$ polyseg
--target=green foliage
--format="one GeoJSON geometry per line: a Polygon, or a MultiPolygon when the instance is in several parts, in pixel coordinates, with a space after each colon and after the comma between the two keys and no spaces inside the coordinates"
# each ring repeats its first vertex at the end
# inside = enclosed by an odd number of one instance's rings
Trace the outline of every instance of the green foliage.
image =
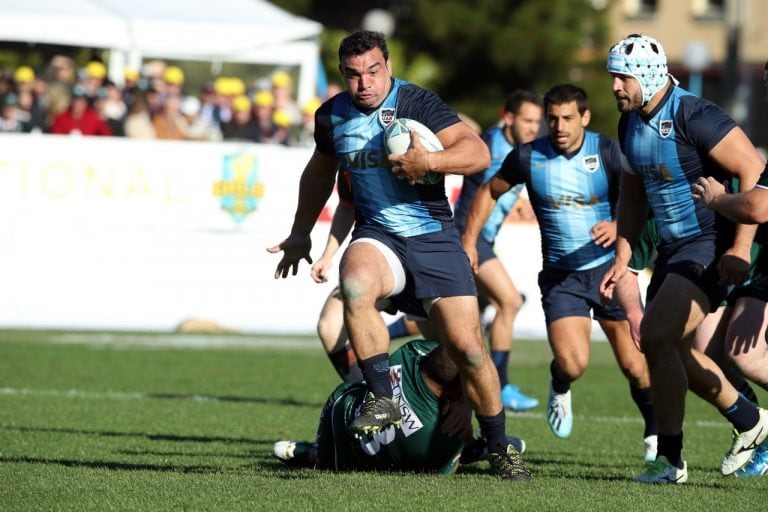
{"type": "MultiPolygon", "coordinates": [[[[547,428],[542,406],[530,412],[508,415],[507,432],[523,437],[529,446],[524,458],[533,470],[534,481],[523,484],[504,483],[489,474],[486,462],[469,466],[453,477],[407,474],[335,473],[289,468],[268,456],[277,439],[313,439],[321,406],[338,380],[317,340],[262,336],[205,336],[135,333],[0,331],[0,509],[4,511],[65,510],[475,510],[625,510],[752,510],[765,500],[766,479],[741,480],[719,476],[719,462],[730,441],[730,428],[714,409],[691,395],[688,400],[684,453],[690,468],[690,482],[677,488],[640,486],[629,479],[642,470],[642,424],[607,343],[593,343],[589,371],[573,385],[575,424],[571,440],[556,440],[547,428]],[[215,341],[218,348],[201,346],[205,340],[215,341]]],[[[550,353],[547,343],[517,340],[509,373],[525,392],[546,401],[550,353]]],[[[768,396],[759,389],[761,402],[768,396]]]]}
{"type": "Polygon", "coordinates": [[[332,81],[338,78],[336,49],[341,38],[358,27],[365,11],[372,7],[389,7],[396,19],[396,30],[389,40],[395,74],[433,90],[457,109],[475,118],[485,127],[497,121],[499,107],[510,92],[517,88],[526,88],[542,93],[557,83],[572,82],[586,89],[590,95],[593,109],[592,129],[615,136],[617,115],[604,65],[609,33],[606,12],[593,8],[591,0],[477,0],[473,2],[449,0],[414,0],[407,2],[384,2],[368,6],[351,2],[334,3],[332,8],[320,1],[283,0],[276,2],[289,10],[301,3],[309,5],[304,10],[294,10],[297,14],[309,16],[325,24],[326,32],[323,36],[323,59],[332,81]]]}

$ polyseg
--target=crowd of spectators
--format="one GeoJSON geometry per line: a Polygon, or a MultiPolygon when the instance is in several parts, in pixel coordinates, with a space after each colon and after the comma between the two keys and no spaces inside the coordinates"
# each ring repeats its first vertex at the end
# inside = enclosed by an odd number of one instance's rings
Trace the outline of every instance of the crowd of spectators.
{"type": "Polygon", "coordinates": [[[191,91],[185,85],[185,75],[182,69],[159,60],[148,62],[140,70],[126,69],[122,86],[110,80],[104,63],[94,59],[79,69],[71,58],[60,55],[54,57],[44,69],[36,71],[31,66],[21,65],[0,75],[0,133],[41,133],[95,136],[122,136],[131,138],[212,141],[231,140],[290,145],[312,145],[314,114],[321,101],[315,97],[302,106],[295,101],[293,78],[284,70],[278,70],[248,86],[239,77],[221,76],[191,91]]]}

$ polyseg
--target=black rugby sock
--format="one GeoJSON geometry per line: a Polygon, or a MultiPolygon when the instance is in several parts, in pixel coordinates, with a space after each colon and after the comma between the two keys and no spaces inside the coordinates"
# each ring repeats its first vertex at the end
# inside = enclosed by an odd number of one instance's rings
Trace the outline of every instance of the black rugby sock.
{"type": "Polygon", "coordinates": [[[390,376],[389,353],[382,353],[363,360],[359,360],[358,364],[369,389],[376,398],[383,397],[392,398],[393,394],[390,376]]]}
{"type": "Polygon", "coordinates": [[[650,388],[638,388],[630,384],[630,390],[631,396],[638,408],[644,420],[645,425],[643,437],[646,437],[658,434],[658,426],[655,411],[653,407],[650,388]]]}
{"type": "Polygon", "coordinates": [[[677,435],[667,435],[659,433],[658,438],[658,457],[664,456],[668,459],[670,463],[681,469],[683,468],[682,452],[683,440],[683,432],[677,435]]]}

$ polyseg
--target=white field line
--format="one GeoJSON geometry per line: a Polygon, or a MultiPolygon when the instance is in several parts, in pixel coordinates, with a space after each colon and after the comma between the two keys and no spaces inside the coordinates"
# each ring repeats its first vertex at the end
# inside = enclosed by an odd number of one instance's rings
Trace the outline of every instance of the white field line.
{"type": "Polygon", "coordinates": [[[294,337],[280,336],[268,337],[263,335],[255,336],[236,335],[170,334],[86,333],[69,333],[65,334],[52,334],[46,339],[46,343],[73,344],[82,344],[96,346],[125,347],[160,348],[195,348],[200,349],[223,348],[251,348],[258,349],[267,348],[292,349],[321,348],[321,343],[318,338],[306,337],[294,337]]]}
{"type": "MultiPolygon", "coordinates": [[[[72,389],[68,390],[45,390],[5,387],[0,389],[0,396],[26,396],[57,397],[65,399],[122,399],[126,400],[157,399],[166,399],[161,396],[152,396],[151,394],[123,392],[98,392],[84,391],[72,389]]],[[[643,420],[638,417],[604,416],[585,416],[576,414],[575,419],[604,423],[627,424],[641,424],[643,420]]],[[[544,413],[523,412],[519,413],[507,412],[507,417],[514,420],[525,419],[542,420],[546,417],[544,413]]],[[[690,423],[698,427],[730,429],[731,427],[724,421],[695,420],[690,423]]],[[[221,400],[213,396],[191,395],[177,397],[183,399],[202,402],[216,402],[221,400]]]]}

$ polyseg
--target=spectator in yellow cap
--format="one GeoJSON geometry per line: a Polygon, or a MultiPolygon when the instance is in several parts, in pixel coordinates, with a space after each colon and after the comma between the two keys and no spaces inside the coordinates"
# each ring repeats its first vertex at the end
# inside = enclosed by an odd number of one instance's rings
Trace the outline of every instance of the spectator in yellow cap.
{"type": "Polygon", "coordinates": [[[168,66],[163,73],[163,80],[165,84],[165,94],[174,95],[180,95],[185,81],[185,76],[182,70],[177,66],[168,66]]]}
{"type": "Polygon", "coordinates": [[[278,131],[278,127],[273,120],[273,114],[275,110],[275,98],[271,91],[267,90],[259,90],[254,95],[254,113],[256,122],[258,126],[258,132],[257,141],[263,143],[276,143],[275,136],[278,131]]]}
{"type": "Polygon", "coordinates": [[[123,77],[124,81],[124,88],[130,88],[137,87],[141,77],[139,71],[133,68],[125,68],[123,77]]]}
{"type": "Polygon", "coordinates": [[[301,126],[297,129],[292,131],[289,141],[289,145],[296,146],[314,146],[315,111],[320,107],[321,103],[318,98],[314,97],[305,103],[302,109],[302,119],[301,126]]]}
{"type": "Polygon", "coordinates": [[[16,68],[13,75],[13,81],[17,88],[24,85],[31,85],[35,78],[35,74],[32,68],[25,65],[23,65],[16,68]]]}
{"type": "Polygon", "coordinates": [[[253,117],[251,101],[244,95],[238,95],[233,98],[231,103],[232,109],[232,120],[224,125],[222,129],[223,136],[225,140],[240,140],[256,142],[258,135],[258,127],[253,117]]]}
{"type": "Polygon", "coordinates": [[[81,83],[85,91],[86,96],[92,101],[98,97],[101,88],[104,84],[107,74],[106,66],[101,61],[93,60],[87,63],[83,71],[81,83]]]}
{"type": "Polygon", "coordinates": [[[39,82],[33,69],[25,64],[16,68],[13,74],[13,87],[17,100],[15,105],[18,116],[22,118],[25,124],[25,130],[29,132],[41,132],[47,126],[46,112],[40,100],[41,94],[45,94],[45,89],[39,92],[37,86],[39,82]]]}
{"type": "Polygon", "coordinates": [[[272,117],[272,121],[276,128],[275,132],[272,138],[274,143],[284,144],[287,145],[292,126],[294,126],[291,121],[290,115],[284,109],[274,109],[272,117]]]}
{"type": "Polygon", "coordinates": [[[279,70],[274,73],[271,80],[272,84],[272,93],[274,97],[274,108],[285,111],[290,116],[290,125],[298,125],[301,120],[301,114],[293,94],[293,80],[290,74],[284,70],[279,70]]]}

